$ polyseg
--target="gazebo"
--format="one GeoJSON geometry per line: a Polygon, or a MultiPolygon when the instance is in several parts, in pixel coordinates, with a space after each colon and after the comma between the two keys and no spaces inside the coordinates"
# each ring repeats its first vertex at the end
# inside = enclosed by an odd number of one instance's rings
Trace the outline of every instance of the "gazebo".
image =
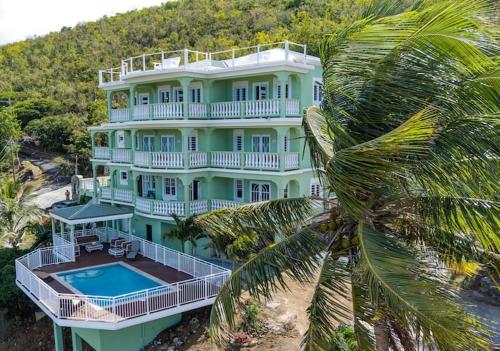
{"type": "Polygon", "coordinates": [[[133,215],[133,209],[94,203],[90,202],[84,205],[62,208],[50,211],[52,231],[52,237],[55,246],[59,238],[64,239],[63,244],[69,244],[66,242],[75,243],[75,237],[90,235],[94,235],[94,228],[90,229],[86,228],[89,223],[94,225],[100,222],[105,223],[108,228],[110,223],[113,231],[117,230],[118,227],[117,220],[128,219],[128,233],[132,235],[132,226],[131,219],[133,215]],[[56,220],[60,221],[60,233],[58,234],[56,230],[56,220]],[[69,225],[69,232],[65,231],[69,225]],[[76,227],[81,225],[81,230],[76,227]]]}

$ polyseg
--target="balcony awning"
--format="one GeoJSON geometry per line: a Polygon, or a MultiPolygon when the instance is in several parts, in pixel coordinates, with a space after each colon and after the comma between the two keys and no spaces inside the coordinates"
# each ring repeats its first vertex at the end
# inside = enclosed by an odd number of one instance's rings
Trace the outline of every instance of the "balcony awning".
{"type": "Polygon", "coordinates": [[[49,212],[50,216],[55,219],[62,221],[64,223],[72,225],[78,224],[93,223],[111,220],[132,218],[133,214],[133,209],[129,208],[112,206],[101,204],[97,204],[90,202],[84,205],[70,207],[57,209],[49,212]]]}

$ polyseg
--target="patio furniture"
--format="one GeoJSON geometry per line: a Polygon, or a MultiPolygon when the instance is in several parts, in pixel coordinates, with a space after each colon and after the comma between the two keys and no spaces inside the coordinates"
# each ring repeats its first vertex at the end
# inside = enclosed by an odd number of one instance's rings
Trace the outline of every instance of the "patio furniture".
{"type": "Polygon", "coordinates": [[[115,257],[115,258],[124,256],[125,250],[120,248],[111,248],[109,249],[108,250],[108,254],[115,257]]]}
{"type": "Polygon", "coordinates": [[[83,236],[75,238],[76,243],[79,245],[86,245],[93,242],[100,242],[99,236],[95,235],[91,235],[87,236],[83,236]]]}
{"type": "Polygon", "coordinates": [[[135,240],[128,245],[126,251],[127,251],[126,256],[127,259],[131,260],[135,260],[140,248],[140,242],[135,240]]]}
{"type": "Polygon", "coordinates": [[[118,238],[112,239],[110,241],[110,247],[113,248],[121,248],[123,242],[127,242],[125,241],[127,240],[121,237],[116,237],[118,238]]]}
{"type": "Polygon", "coordinates": [[[98,242],[93,242],[85,245],[85,250],[89,253],[93,252],[94,251],[102,251],[103,249],[103,244],[102,244],[98,242]]]}

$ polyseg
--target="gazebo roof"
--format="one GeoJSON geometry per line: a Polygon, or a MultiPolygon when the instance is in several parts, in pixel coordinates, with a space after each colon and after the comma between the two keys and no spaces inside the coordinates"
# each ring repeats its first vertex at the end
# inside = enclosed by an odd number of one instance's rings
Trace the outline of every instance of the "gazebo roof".
{"type": "Polygon", "coordinates": [[[112,206],[89,202],[84,205],[62,208],[50,211],[50,216],[53,218],[68,224],[78,224],[91,223],[117,219],[130,218],[133,216],[133,209],[129,208],[112,206]]]}

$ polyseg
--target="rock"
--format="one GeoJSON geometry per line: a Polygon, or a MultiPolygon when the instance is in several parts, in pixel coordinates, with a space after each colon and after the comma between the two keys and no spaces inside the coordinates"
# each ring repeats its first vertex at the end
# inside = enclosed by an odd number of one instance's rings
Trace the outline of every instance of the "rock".
{"type": "Polygon", "coordinates": [[[266,307],[273,309],[275,309],[281,305],[280,303],[276,302],[270,302],[266,304],[266,307]]]}
{"type": "Polygon", "coordinates": [[[175,337],[172,341],[174,343],[175,347],[179,347],[184,343],[179,337],[175,337]]]}

